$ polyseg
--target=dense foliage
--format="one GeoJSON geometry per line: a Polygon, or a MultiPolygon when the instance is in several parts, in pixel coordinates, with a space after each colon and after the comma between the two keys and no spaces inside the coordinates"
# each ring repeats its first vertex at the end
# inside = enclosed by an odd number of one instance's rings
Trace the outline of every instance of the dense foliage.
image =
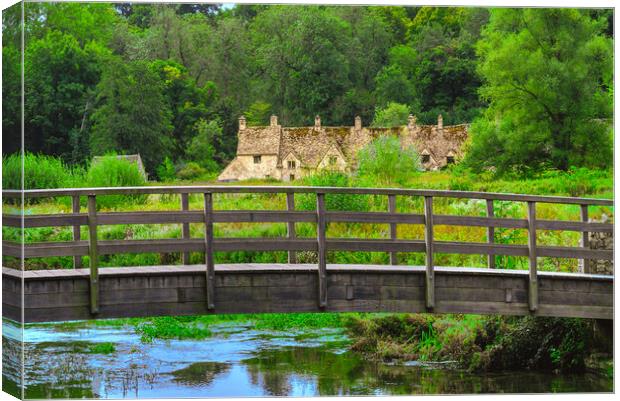
{"type": "MultiPolygon", "coordinates": [[[[329,125],[351,125],[358,114],[366,124],[381,125],[401,124],[408,113],[416,114],[421,124],[434,124],[440,112],[446,125],[473,122],[470,167],[521,173],[529,168],[550,167],[565,170],[572,166],[602,166],[610,163],[610,131],[605,121],[611,117],[612,95],[611,10],[541,9],[498,9],[443,7],[383,7],[248,5],[221,7],[217,5],[102,3],[26,3],[25,7],[24,120],[26,151],[60,156],[66,164],[86,166],[91,157],[113,151],[120,153],[140,153],[150,176],[169,180],[170,162],[178,170],[211,172],[223,167],[235,154],[238,116],[245,112],[249,125],[266,125],[270,114],[277,114],[281,125],[307,125],[317,113],[329,125]]],[[[20,80],[20,3],[3,12],[3,154],[15,153],[21,145],[20,80]]]]}

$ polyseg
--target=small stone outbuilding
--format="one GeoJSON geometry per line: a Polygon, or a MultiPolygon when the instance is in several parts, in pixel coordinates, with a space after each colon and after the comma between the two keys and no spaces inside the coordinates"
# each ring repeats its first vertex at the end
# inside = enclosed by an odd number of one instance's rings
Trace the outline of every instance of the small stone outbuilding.
{"type": "Polygon", "coordinates": [[[318,170],[333,170],[347,172],[355,170],[357,153],[369,143],[380,136],[391,135],[400,138],[403,147],[413,146],[420,154],[422,167],[427,170],[436,170],[448,164],[457,162],[463,157],[463,145],[468,135],[468,124],[443,127],[443,120],[440,114],[437,125],[417,125],[415,116],[409,116],[408,125],[388,128],[363,127],[360,116],[355,118],[354,126],[346,126],[336,127],[322,126],[320,117],[316,115],[314,126],[304,127],[283,127],[278,124],[277,116],[271,116],[270,126],[248,127],[243,115],[239,120],[238,142],[236,156],[218,177],[219,181],[229,181],[271,178],[286,181],[295,180],[318,170]]]}

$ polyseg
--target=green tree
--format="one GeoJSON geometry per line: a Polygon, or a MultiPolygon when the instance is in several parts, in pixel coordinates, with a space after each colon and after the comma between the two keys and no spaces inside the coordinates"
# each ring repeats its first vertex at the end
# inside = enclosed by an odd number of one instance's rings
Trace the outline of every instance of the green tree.
{"type": "Polygon", "coordinates": [[[407,105],[391,102],[384,108],[377,108],[372,124],[375,127],[392,127],[406,125],[410,113],[407,105]]]}
{"type": "Polygon", "coordinates": [[[82,48],[75,37],[57,31],[50,31],[42,38],[31,41],[26,48],[24,68],[25,73],[24,137],[29,151],[62,156],[65,160],[80,161],[86,156],[81,149],[80,139],[86,135],[85,121],[93,99],[93,93],[101,75],[101,64],[109,55],[109,50],[96,42],[89,42],[82,48]]]}
{"type": "Polygon", "coordinates": [[[148,63],[142,61],[126,63],[119,59],[114,59],[107,64],[98,87],[97,106],[92,118],[93,124],[90,142],[92,155],[99,155],[112,151],[131,154],[139,153],[148,172],[154,173],[156,168],[170,152],[172,127],[170,110],[164,95],[164,83],[148,63]]]}
{"type": "Polygon", "coordinates": [[[272,108],[270,104],[265,102],[257,101],[252,103],[248,109],[244,114],[245,117],[249,126],[259,126],[268,125],[270,116],[272,112],[272,108]]]}
{"type": "Polygon", "coordinates": [[[163,84],[163,94],[171,113],[172,133],[171,131],[172,144],[171,155],[175,161],[183,158],[191,140],[195,133],[195,125],[201,119],[213,118],[215,112],[213,106],[217,98],[215,84],[209,81],[204,86],[200,87],[196,84],[195,80],[189,76],[186,68],[177,62],[171,61],[156,60],[150,64],[150,68],[156,73],[163,84]]]}
{"type": "Polygon", "coordinates": [[[273,6],[256,16],[252,23],[252,37],[256,50],[257,63],[265,84],[263,91],[267,95],[264,99],[272,104],[279,114],[284,124],[299,125],[308,123],[314,114],[321,114],[327,122],[334,113],[333,107],[349,84],[349,59],[345,56],[351,32],[350,24],[337,16],[332,9],[313,6],[273,6]]]}
{"type": "Polygon", "coordinates": [[[611,145],[608,125],[598,120],[611,117],[611,104],[608,92],[613,61],[611,40],[603,34],[607,21],[592,19],[586,11],[571,9],[497,9],[491,11],[491,18],[477,47],[480,58],[479,71],[485,81],[480,93],[491,103],[484,116],[474,122],[472,127],[473,141],[468,158],[469,164],[479,169],[493,167],[500,172],[515,171],[520,173],[544,167],[551,167],[566,170],[571,166],[607,166],[611,164],[611,145]]]}
{"type": "Polygon", "coordinates": [[[211,121],[201,120],[196,123],[196,127],[197,135],[192,139],[187,151],[187,155],[191,161],[198,163],[199,166],[203,168],[208,172],[217,171],[219,167],[217,163],[214,159],[215,153],[215,149],[214,144],[218,138],[222,136],[222,129],[217,121],[211,121]]]}

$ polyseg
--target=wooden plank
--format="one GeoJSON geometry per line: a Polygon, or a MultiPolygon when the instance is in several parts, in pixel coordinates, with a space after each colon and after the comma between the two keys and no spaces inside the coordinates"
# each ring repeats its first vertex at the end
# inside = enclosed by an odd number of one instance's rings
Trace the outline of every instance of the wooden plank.
{"type": "MultiPolygon", "coordinates": [[[[84,213],[61,213],[59,214],[24,215],[24,228],[51,227],[65,226],[86,225],[88,221],[88,216],[84,213]]],[[[3,221],[3,225],[18,227],[20,227],[21,221],[20,223],[21,217],[17,219],[13,219],[6,222],[3,221]],[[13,225],[16,221],[19,221],[18,225],[13,225]]]]}
{"type": "Polygon", "coordinates": [[[227,222],[279,222],[283,223],[294,222],[316,222],[316,213],[309,211],[289,211],[273,210],[271,211],[220,211],[214,212],[214,222],[218,223],[227,222]]]}
{"type": "Polygon", "coordinates": [[[326,214],[326,222],[342,222],[365,223],[394,224],[424,224],[424,215],[404,213],[395,214],[390,212],[362,212],[328,211],[326,214]]]}
{"type": "Polygon", "coordinates": [[[5,256],[10,256],[18,258],[22,258],[22,252],[23,248],[21,244],[16,242],[4,240],[2,242],[2,254],[5,256]]]}
{"type": "Polygon", "coordinates": [[[434,252],[439,253],[474,254],[523,256],[528,256],[529,254],[527,246],[521,245],[493,244],[461,242],[454,242],[436,241],[434,244],[434,252]]]}
{"type": "MultiPolygon", "coordinates": [[[[589,234],[587,231],[583,231],[580,243],[581,247],[586,248],[590,248],[589,239],[589,234]]],[[[588,205],[581,205],[580,210],[581,218],[582,222],[587,223],[589,219],[588,212],[588,205]]],[[[583,269],[583,273],[587,273],[587,274],[591,273],[590,264],[590,260],[586,258],[582,259],[583,269]]]]}
{"type": "MultiPolygon", "coordinates": [[[[80,213],[80,196],[72,196],[72,211],[75,215],[80,213]]],[[[81,241],[81,225],[73,225],[73,241],[81,241]]],[[[82,260],[81,256],[74,256],[74,269],[82,268],[82,260]]]]}
{"type": "MultiPolygon", "coordinates": [[[[182,211],[189,211],[189,193],[181,193],[181,207],[182,211]]],[[[182,239],[186,240],[190,239],[190,226],[187,222],[182,224],[182,239]]],[[[182,253],[182,263],[187,266],[190,262],[190,253],[186,251],[182,253]]]]}
{"type": "Polygon", "coordinates": [[[529,310],[533,312],[538,309],[538,290],[537,267],[537,257],[536,234],[536,202],[528,202],[528,221],[529,225],[528,230],[529,269],[529,280],[528,295],[529,293],[528,302],[529,310]]]}
{"type": "Polygon", "coordinates": [[[434,224],[437,225],[463,226],[486,227],[517,228],[528,228],[527,220],[521,219],[497,218],[486,217],[468,216],[444,215],[434,215],[434,224]]]}
{"type": "Polygon", "coordinates": [[[22,215],[20,214],[11,214],[3,213],[2,216],[2,225],[5,227],[10,227],[21,228],[22,226],[22,215]]]}
{"type": "Polygon", "coordinates": [[[211,186],[154,186],[132,187],[83,188],[61,189],[35,189],[22,191],[16,190],[3,190],[3,196],[10,198],[21,197],[23,192],[25,198],[55,197],[79,195],[83,196],[92,195],[104,195],[155,194],[204,193],[315,193],[331,194],[335,193],[350,194],[387,195],[443,197],[465,199],[489,199],[506,201],[568,204],[583,204],[605,206],[613,206],[613,200],[603,199],[567,197],[530,195],[465,191],[433,190],[382,188],[359,188],[325,187],[281,186],[239,186],[213,185],[211,186]]]}
{"type": "MultiPolygon", "coordinates": [[[[495,232],[493,226],[487,226],[487,241],[491,246],[495,242],[494,238],[495,232]]],[[[487,217],[492,218],[494,217],[494,205],[493,200],[487,200],[486,203],[487,213],[487,217]]],[[[492,269],[496,267],[495,262],[495,255],[488,254],[487,259],[487,263],[488,267],[492,269]]]]}
{"type": "Polygon", "coordinates": [[[326,244],[328,250],[354,251],[375,252],[425,252],[426,246],[424,242],[419,240],[373,240],[351,239],[327,239],[326,244]]]}
{"type": "MultiPolygon", "coordinates": [[[[396,195],[390,194],[392,195],[388,195],[388,212],[391,214],[396,214],[396,195]]],[[[396,222],[392,222],[394,223],[390,223],[390,237],[393,241],[397,239],[397,226],[396,222]]],[[[390,265],[398,265],[398,260],[397,253],[393,251],[390,254],[390,265]]]]}
{"type": "MultiPolygon", "coordinates": [[[[566,221],[544,220],[537,220],[536,228],[539,230],[555,230],[570,231],[593,232],[604,232],[609,233],[613,232],[613,224],[605,223],[599,223],[576,221],[566,221]]],[[[582,205],[582,210],[585,205],[582,205]]],[[[586,220],[587,218],[587,212],[586,214],[586,220]]]]}
{"type": "Polygon", "coordinates": [[[426,256],[426,295],[425,300],[427,309],[432,310],[435,305],[434,280],[434,267],[433,254],[434,250],[433,245],[433,198],[429,196],[424,196],[425,214],[425,234],[426,256]]]}
{"type": "Polygon", "coordinates": [[[575,247],[545,246],[547,247],[538,247],[538,256],[543,257],[573,258],[587,258],[592,259],[613,260],[613,250],[596,249],[598,250],[575,247]]]}
{"type": "MultiPolygon", "coordinates": [[[[287,239],[296,239],[296,233],[295,222],[289,221],[287,224],[287,239]]],[[[291,212],[295,210],[294,193],[287,193],[286,195],[287,211],[291,212]]],[[[297,262],[296,252],[292,251],[288,251],[288,263],[293,264],[297,262]]]]}
{"type": "Polygon", "coordinates": [[[215,278],[213,253],[214,249],[213,242],[213,201],[211,193],[204,193],[204,211],[205,237],[204,242],[205,246],[206,282],[205,291],[206,289],[206,297],[207,309],[210,310],[214,309],[214,288],[215,278]]]}
{"type": "Polygon", "coordinates": [[[326,227],[325,204],[325,194],[321,193],[317,193],[317,206],[316,210],[317,216],[317,238],[318,260],[318,274],[319,288],[318,293],[319,297],[318,302],[320,308],[325,308],[327,305],[327,292],[326,257],[327,250],[326,239],[326,227]]]}
{"type": "Polygon", "coordinates": [[[96,199],[96,195],[88,195],[88,217],[89,239],[89,257],[90,279],[90,311],[93,315],[98,313],[99,309],[99,293],[98,270],[98,262],[97,235],[97,222],[96,199]]]}

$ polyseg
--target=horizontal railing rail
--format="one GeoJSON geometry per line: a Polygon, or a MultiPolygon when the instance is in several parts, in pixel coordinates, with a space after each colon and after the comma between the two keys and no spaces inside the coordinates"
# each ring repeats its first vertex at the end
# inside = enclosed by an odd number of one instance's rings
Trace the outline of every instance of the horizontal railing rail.
{"type": "Polygon", "coordinates": [[[538,302],[537,257],[592,259],[613,260],[613,250],[593,250],[588,247],[588,232],[613,232],[613,224],[590,222],[588,216],[588,206],[613,206],[613,200],[599,199],[457,191],[398,189],[270,186],[149,186],[143,187],[56,189],[18,191],[4,190],[3,197],[10,198],[72,197],[72,213],[25,215],[3,214],[3,226],[24,228],[73,226],[73,241],[56,242],[19,243],[3,240],[3,254],[19,258],[74,257],[74,267],[81,267],[81,257],[89,255],[91,308],[93,314],[98,312],[98,255],[130,253],[158,253],[181,252],[183,264],[189,264],[189,252],[201,252],[205,254],[206,300],[208,309],[214,309],[214,252],[249,251],[287,251],[290,263],[295,263],[297,251],[313,251],[318,253],[318,301],[321,308],[327,305],[326,256],[328,251],[389,252],[391,265],[398,264],[397,253],[418,252],[426,254],[426,307],[432,311],[434,304],[434,253],[488,255],[488,268],[495,268],[495,255],[521,256],[529,258],[529,306],[531,311],[537,311],[538,302]],[[179,194],[181,200],[180,211],[98,212],[97,197],[108,195],[136,195],[140,194],[179,194]],[[181,239],[117,240],[98,240],[96,227],[123,224],[182,224],[181,239]],[[286,194],[286,210],[215,210],[213,206],[213,194],[239,194],[237,193],[286,194]],[[214,238],[213,223],[251,223],[255,222],[287,223],[287,238],[214,238]],[[325,206],[325,196],[331,194],[371,195],[388,196],[388,212],[329,211],[325,206]],[[390,228],[390,239],[326,238],[326,231],[328,223],[386,223],[390,228]],[[477,216],[441,215],[433,213],[433,198],[476,199],[486,201],[487,217],[477,216]],[[434,226],[453,226],[482,227],[487,229],[487,241],[478,243],[438,241],[433,238],[434,226]],[[581,221],[536,219],[536,203],[581,205],[581,221]],[[557,230],[582,232],[580,247],[539,246],[536,241],[536,230],[557,230]],[[526,202],[528,214],[526,219],[496,217],[494,211],[494,201],[526,202]],[[495,243],[494,228],[527,229],[528,245],[495,243]],[[424,214],[396,212],[396,196],[422,197],[424,201],[424,214]],[[396,238],[398,224],[416,224],[425,226],[424,240],[406,240],[396,238]],[[295,210],[295,194],[316,194],[316,210],[295,210]],[[316,237],[297,237],[295,223],[316,223],[316,237]],[[204,207],[200,210],[189,210],[189,198],[190,194],[202,194],[204,207]],[[190,238],[190,223],[204,224],[204,238],[190,238]],[[89,240],[81,240],[80,226],[88,226],[89,240]],[[87,198],[87,212],[82,214],[80,201],[83,196],[87,198]]]}

